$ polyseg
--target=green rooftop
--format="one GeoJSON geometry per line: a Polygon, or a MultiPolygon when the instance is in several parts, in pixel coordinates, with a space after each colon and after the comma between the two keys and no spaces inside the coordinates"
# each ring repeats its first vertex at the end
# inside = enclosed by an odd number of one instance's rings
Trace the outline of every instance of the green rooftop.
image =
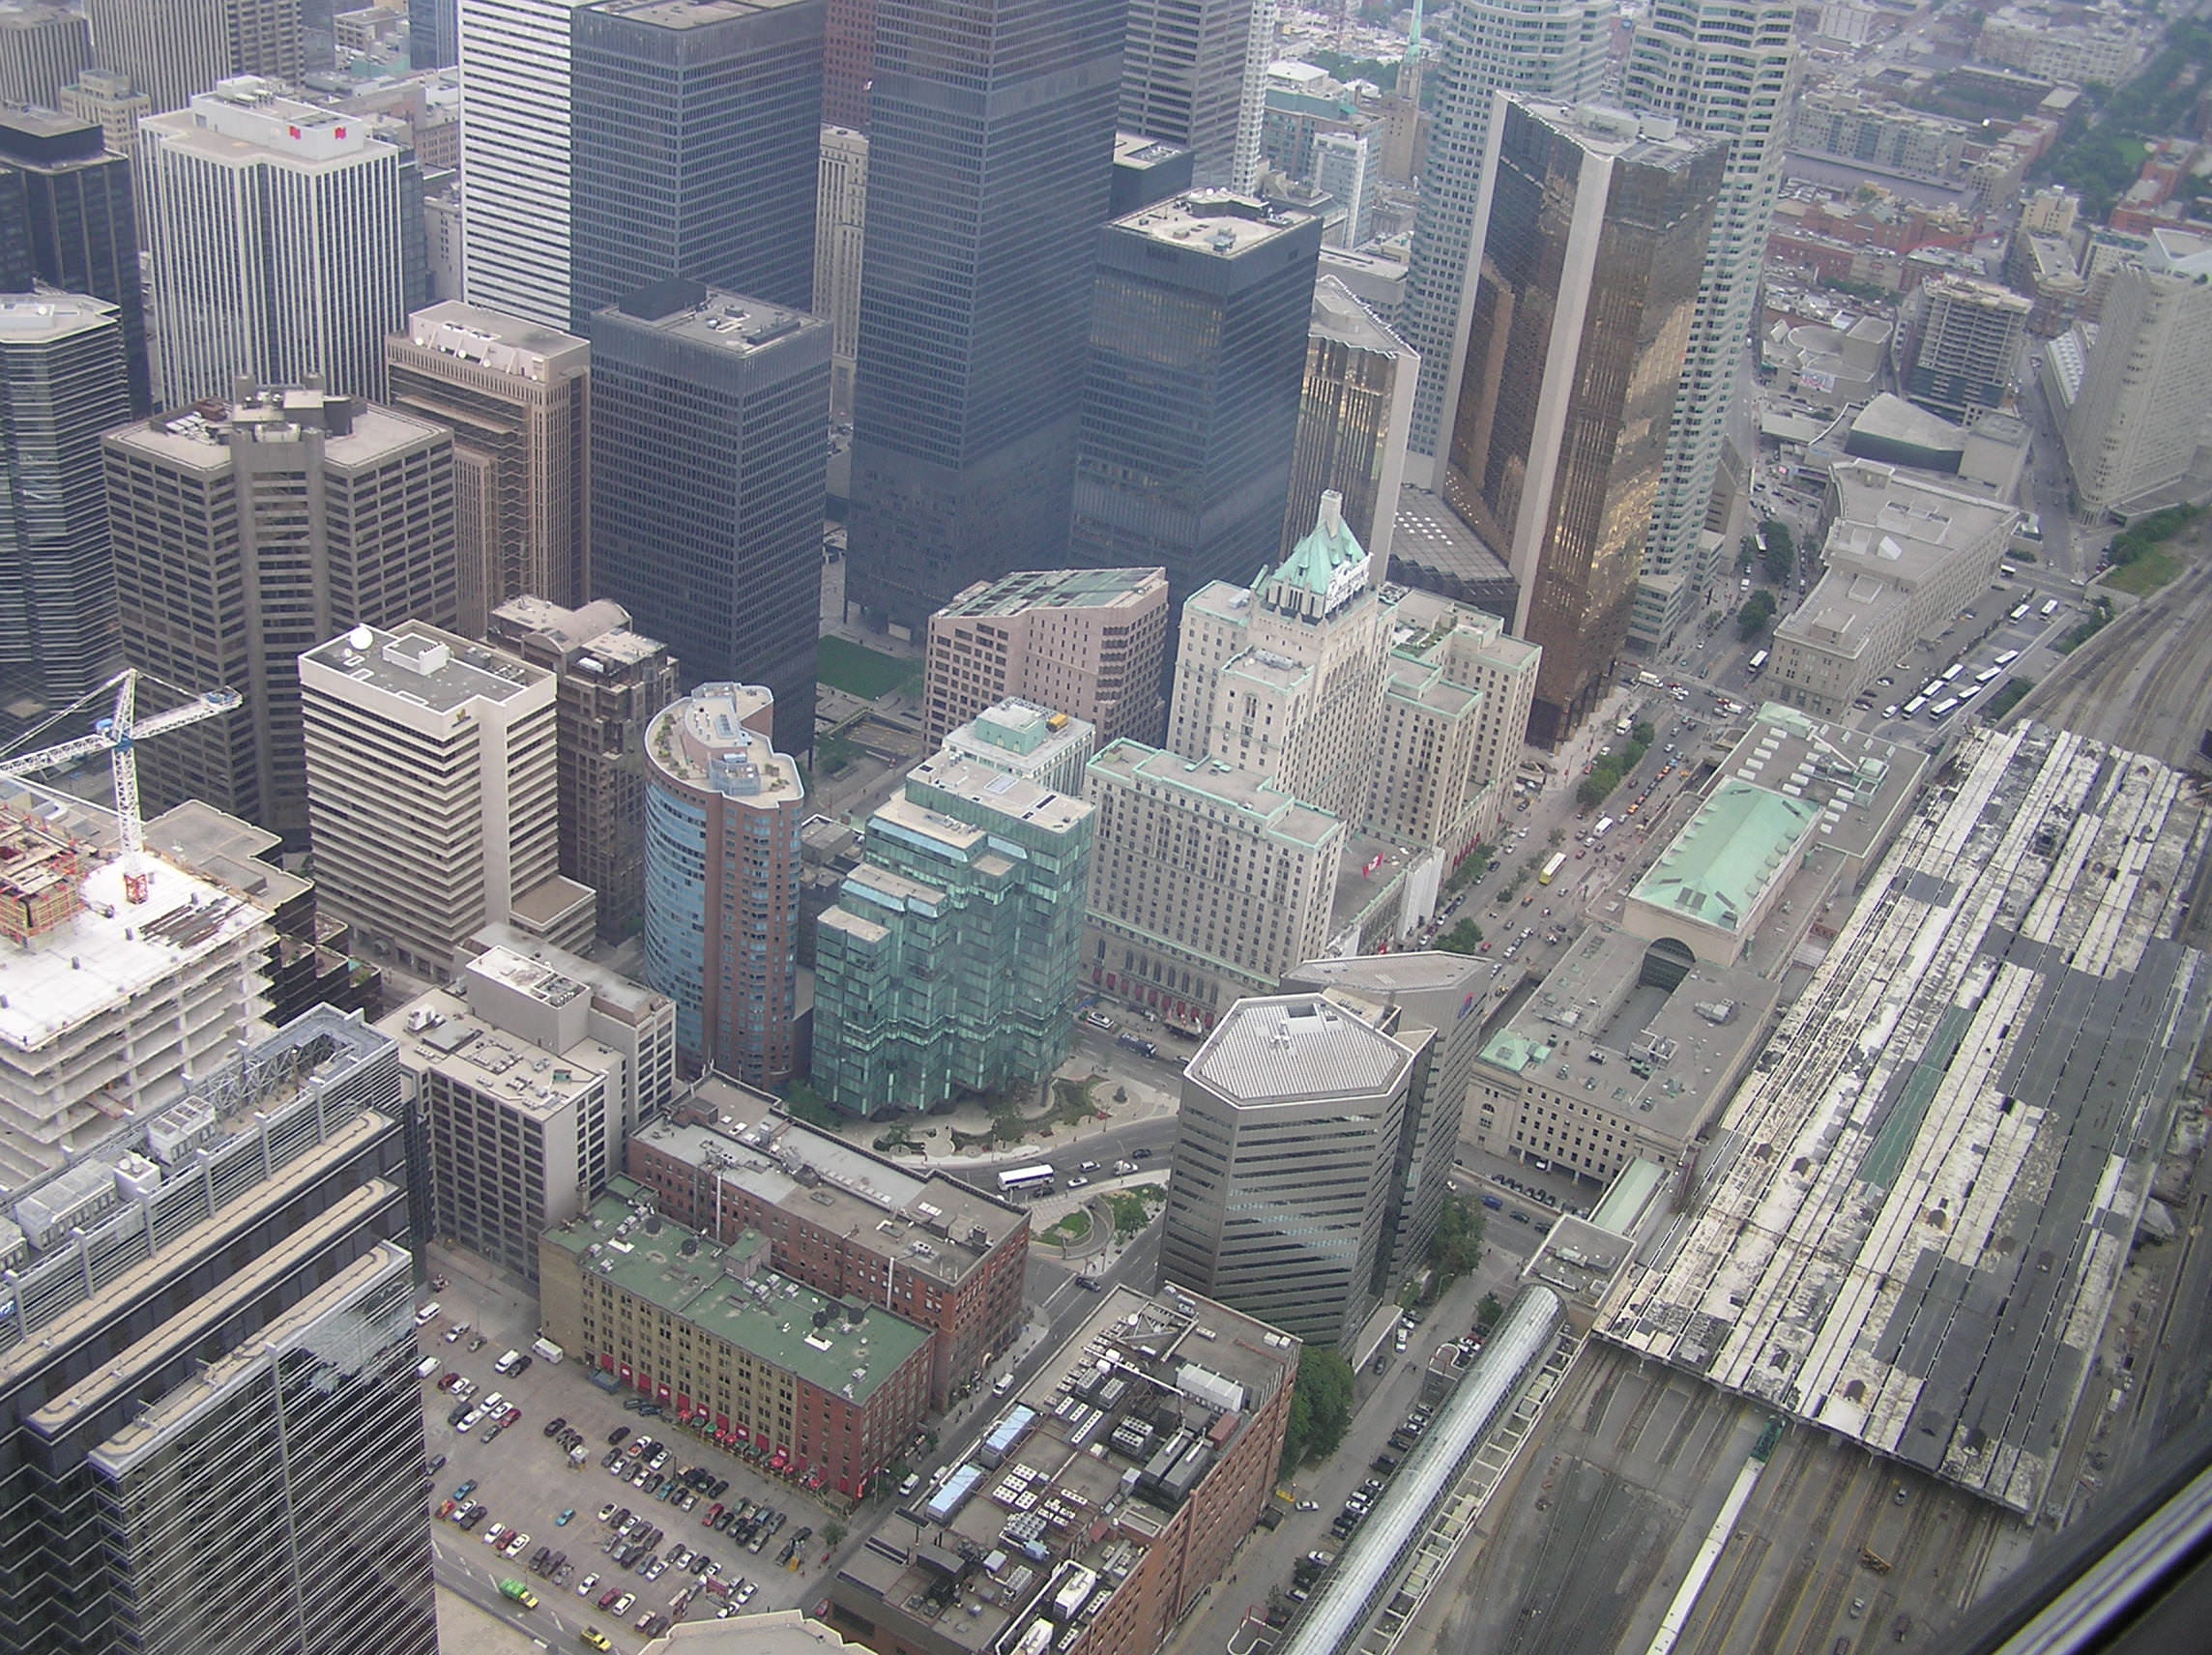
{"type": "Polygon", "coordinates": [[[1257,588],[1274,579],[1324,596],[1339,582],[1340,572],[1352,565],[1366,566],[1369,556],[1341,515],[1338,498],[1325,494],[1316,526],[1295,543],[1281,565],[1254,584],[1257,588]]]}
{"type": "Polygon", "coordinates": [[[1821,811],[1817,803],[1733,779],[1717,788],[1632,893],[1636,899],[1728,932],[1736,932],[1745,923],[1761,893],[1786,871],[1791,857],[1813,831],[1821,811]]]}
{"type": "Polygon", "coordinates": [[[617,1230],[644,1210],[637,1203],[651,1193],[626,1176],[616,1176],[587,1214],[547,1233],[545,1240],[579,1256],[587,1272],[678,1317],[693,1326],[829,1391],[862,1405],[929,1340],[926,1331],[878,1308],[830,1298],[769,1268],[767,1239],[749,1229],[727,1245],[717,1244],[662,1216],[650,1215],[618,1237],[617,1230]]]}
{"type": "Polygon", "coordinates": [[[1536,1042],[1508,1027],[1495,1033],[1479,1054],[1484,1061],[1521,1075],[1530,1064],[1540,1064],[1548,1058],[1552,1049],[1549,1042],[1536,1042]]]}

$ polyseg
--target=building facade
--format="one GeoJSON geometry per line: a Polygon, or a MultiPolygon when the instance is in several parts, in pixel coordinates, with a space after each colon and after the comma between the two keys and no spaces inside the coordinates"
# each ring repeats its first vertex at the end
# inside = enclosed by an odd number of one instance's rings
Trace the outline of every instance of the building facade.
{"type": "Polygon", "coordinates": [[[829,1298],[774,1271],[766,1237],[748,1230],[727,1242],[702,1237],[657,1214],[645,1188],[625,1176],[580,1217],[545,1233],[540,1243],[540,1307],[546,1335],[588,1365],[655,1399],[680,1422],[728,1446],[756,1447],[770,1470],[813,1477],[858,1498],[897,1456],[927,1408],[929,1337],[922,1329],[887,1312],[829,1298]]]}
{"type": "Polygon", "coordinates": [[[1372,579],[1379,585],[1387,575],[1392,533],[1406,463],[1413,392],[1419,369],[1418,356],[1334,277],[1324,273],[1315,284],[1304,377],[1279,554],[1287,554],[1318,519],[1324,491],[1337,492],[1343,520],[1370,555],[1372,579]]]}
{"type": "Polygon", "coordinates": [[[1075,474],[1070,560],[1095,567],[1162,565],[1174,592],[1187,595],[1211,580],[1237,577],[1276,553],[1298,414],[1299,391],[1321,235],[1317,218],[1269,208],[1257,199],[1203,189],[1142,210],[1102,231],[1075,474]]]}
{"type": "Polygon", "coordinates": [[[1185,1030],[1208,1029],[1238,997],[1273,989],[1292,967],[1324,952],[1338,873],[1349,832],[1346,823],[1254,774],[1121,740],[1107,746],[1090,765],[1090,797],[1096,809],[1091,889],[1082,966],[1087,984],[1157,1010],[1185,1030]]]}
{"type": "Polygon", "coordinates": [[[2099,512],[2169,498],[2180,484],[2200,481],[2205,448],[2212,437],[2205,421],[2203,392],[2212,373],[2212,244],[2196,245],[2170,231],[2158,231],[2145,254],[2121,270],[2110,282],[2080,393],[2066,416],[2065,445],[2082,508],[2099,512]]]}
{"type": "Polygon", "coordinates": [[[412,618],[450,624],[456,611],[451,436],[444,426],[321,391],[257,390],[211,418],[195,410],[111,431],[103,440],[120,626],[128,660],[194,691],[228,684],[245,697],[240,712],[171,733],[139,754],[140,783],[152,809],[196,797],[300,843],[308,824],[296,657],[348,625],[393,626],[412,618]]]}
{"type": "Polygon", "coordinates": [[[671,281],[636,293],[590,319],[594,350],[593,538],[596,592],[623,603],[643,629],[668,645],[688,683],[739,679],[766,684],[774,694],[777,745],[800,754],[812,750],[825,493],[823,439],[830,393],[830,326],[801,311],[684,281],[671,281]]]}
{"type": "Polygon", "coordinates": [[[579,331],[596,311],[657,282],[677,276],[800,311],[812,303],[814,223],[823,116],[825,0],[605,0],[575,13],[573,30],[572,310],[579,331]]]}
{"type": "Polygon", "coordinates": [[[1064,551],[1097,238],[1108,199],[1123,33],[1121,10],[1091,0],[995,0],[952,14],[932,0],[878,0],[870,139],[870,189],[861,298],[847,581],[850,606],[917,631],[931,612],[976,580],[1059,564],[1064,551]]]}
{"type": "Polygon", "coordinates": [[[146,323],[131,164],[97,124],[75,116],[55,117],[44,110],[0,110],[0,292],[29,292],[34,282],[112,304],[124,344],[131,414],[143,418],[153,412],[146,323]]]}
{"type": "Polygon", "coordinates": [[[142,123],[136,164],[147,237],[155,331],[160,341],[158,403],[171,409],[228,393],[241,374],[271,384],[303,384],[319,375],[324,390],[382,400],[386,392],[384,340],[406,320],[402,151],[371,133],[368,123],[284,97],[273,81],[242,76],[192,98],[189,108],[142,123]]]}
{"type": "Polygon", "coordinates": [[[1608,73],[1609,41],[1617,17],[1614,0],[1541,0],[1532,6],[1510,0],[1458,0],[1445,26],[1425,159],[1420,163],[1421,198],[1406,281],[1406,306],[1396,326],[1420,359],[1409,448],[1416,457],[1414,481],[1432,487],[1437,464],[1449,448],[1449,420],[1464,371],[1466,334],[1479,252],[1475,237],[1495,91],[1501,89],[1572,104],[1598,95],[1608,73]]]}
{"type": "Polygon", "coordinates": [[[834,417],[849,420],[852,414],[864,248],[868,142],[865,133],[844,126],[826,126],[821,130],[818,188],[814,218],[813,313],[830,321],[832,334],[831,411],[834,417]]]}
{"type": "Polygon", "coordinates": [[[1121,73],[1119,130],[1181,146],[1193,152],[1193,180],[1198,186],[1249,191],[1258,185],[1259,123],[1266,67],[1272,54],[1272,13],[1257,0],[1136,0],[1130,5],[1121,73]]]}
{"type": "Polygon", "coordinates": [[[457,16],[459,68],[468,90],[462,147],[467,191],[463,224],[462,298],[468,303],[556,330],[572,327],[572,226],[576,104],[571,58],[576,17],[593,0],[460,0],[457,16]]]}
{"type": "Polygon", "coordinates": [[[162,114],[185,107],[193,96],[208,91],[232,73],[226,0],[85,0],[91,38],[91,62],[129,78],[137,92],[149,98],[152,113],[162,114]]]}
{"type": "Polygon", "coordinates": [[[1087,764],[1096,751],[1096,730],[1086,721],[1010,697],[947,732],[940,750],[1071,798],[1082,797],[1087,764]]]}
{"type": "Polygon", "coordinates": [[[1528,740],[1553,748],[1571,737],[1605,693],[1626,640],[1652,512],[1665,488],[1667,427],[1686,349],[1693,337],[1701,269],[1727,157],[1726,146],[1674,133],[1673,125],[1609,111],[1524,102],[1499,95],[1472,312],[1442,482],[1445,501],[1509,562],[1521,595],[1512,631],[1543,649],[1528,740]]]}
{"type": "Polygon", "coordinates": [[[1948,419],[1962,421],[1974,410],[1996,409],[2004,403],[2022,365],[2021,353],[2033,302],[1999,285],[1959,275],[1944,275],[1920,288],[1922,310],[1912,363],[1906,379],[1906,393],[1913,403],[1948,419]]]}
{"type": "Polygon", "coordinates": [[[923,738],[933,742],[1004,699],[1018,698],[1080,718],[1095,727],[1099,740],[1157,740],[1166,726],[1163,678],[1170,615],[1168,576],[1161,568],[1022,571],[969,587],[930,617],[926,634],[923,738]]]}
{"type": "Polygon", "coordinates": [[[532,595],[510,599],[493,612],[485,638],[497,648],[554,674],[557,682],[560,867],[565,876],[597,892],[597,929],[602,941],[614,942],[634,934],[643,923],[643,897],[646,783],[639,761],[647,725],[679,696],[678,665],[664,646],[630,629],[626,612],[607,598],[569,610],[532,595]]]}
{"type": "Polygon", "coordinates": [[[334,915],[352,923],[373,956],[388,952],[414,973],[441,978],[450,972],[464,940],[487,923],[507,920],[563,947],[580,948],[593,934],[595,893],[558,874],[555,686],[553,676],[440,628],[404,622],[391,630],[362,625],[301,654],[298,665],[306,736],[305,767],[318,890],[334,915]]]}
{"type": "Polygon", "coordinates": [[[1647,652],[1664,646],[1692,615],[1701,615],[1721,554],[1720,537],[1707,522],[1736,391],[1743,342],[1750,333],[1786,150],[1789,107],[1796,85],[1795,9],[1785,0],[1694,0],[1650,12],[1635,28],[1620,88],[1629,109],[1679,122],[1683,133],[1724,141],[1728,155],[1668,433],[1663,473],[1645,541],[1631,635],[1647,652]]]}
{"type": "Polygon", "coordinates": [[[760,686],[710,682],[654,718],[645,737],[648,778],[644,941],[647,982],[676,1002],[679,1050],[685,1059],[762,1088],[782,1083],[798,1069],[796,938],[800,879],[800,828],[806,810],[803,778],[793,760],[772,747],[773,703],[760,686]]]}
{"type": "Polygon", "coordinates": [[[11,737],[95,688],[121,663],[112,555],[101,434],[130,419],[125,342],[116,306],[91,296],[47,292],[0,300],[0,585],[10,595],[0,607],[0,732],[11,737]]]}
{"type": "Polygon", "coordinates": [[[910,773],[901,793],[870,816],[861,860],[818,924],[812,1075],[815,1086],[838,1107],[865,1116],[922,1110],[964,1094],[1022,1089],[1047,1080],[1072,1045],[1078,960],[1089,883],[1092,806],[943,749],[910,773]]]}
{"type": "Polygon", "coordinates": [[[90,36],[85,16],[63,6],[37,0],[19,0],[0,12],[0,102],[13,107],[57,108],[59,91],[74,79],[90,60],[90,36]]]}
{"type": "Polygon", "coordinates": [[[579,605],[589,596],[590,347],[581,338],[455,301],[420,310],[386,344],[391,404],[452,428],[455,482],[456,629],[472,637],[483,633],[491,610],[525,594],[559,604],[579,605]]]}
{"type": "Polygon", "coordinates": [[[134,90],[129,75],[106,70],[87,68],[74,83],[61,90],[57,106],[65,116],[102,128],[106,150],[130,159],[135,158],[138,132],[137,122],[153,111],[151,98],[134,90]]]}
{"type": "Polygon", "coordinates": [[[929,1407],[944,1410],[1010,1345],[1020,1327],[1032,1226],[1027,1211],[943,1173],[887,1159],[782,1113],[774,1099],[710,1075],[662,1120],[630,1138],[628,1175],[655,1191],[659,1211],[706,1234],[730,1242],[749,1229],[769,1238],[772,1267],[833,1299],[854,1299],[886,1310],[930,1333],[929,1407]]]}

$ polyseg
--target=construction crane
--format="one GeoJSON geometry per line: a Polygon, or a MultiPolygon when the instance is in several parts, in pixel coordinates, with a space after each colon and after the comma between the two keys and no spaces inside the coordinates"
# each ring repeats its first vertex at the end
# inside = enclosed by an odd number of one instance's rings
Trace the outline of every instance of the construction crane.
{"type": "Polygon", "coordinates": [[[238,693],[226,688],[198,693],[182,705],[140,719],[134,711],[138,681],[153,676],[129,667],[48,721],[49,725],[80,708],[113,694],[112,711],[96,722],[94,733],[24,753],[0,757],[0,779],[22,777],[104,752],[109,756],[125,873],[126,899],[136,904],[146,899],[149,877],[142,864],[143,832],[134,752],[136,742],[236,709],[242,702],[238,693]]]}

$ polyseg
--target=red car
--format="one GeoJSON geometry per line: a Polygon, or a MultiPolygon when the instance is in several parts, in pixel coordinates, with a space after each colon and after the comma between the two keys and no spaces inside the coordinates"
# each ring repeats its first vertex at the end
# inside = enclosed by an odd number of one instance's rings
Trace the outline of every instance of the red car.
{"type": "Polygon", "coordinates": [[[703,1525],[712,1527],[719,1518],[725,1508],[720,1502],[714,1502],[702,1520],[703,1525]]]}
{"type": "Polygon", "coordinates": [[[522,1414],[519,1408],[511,1406],[505,1410],[501,1424],[506,1427],[511,1427],[520,1421],[522,1414]]]}

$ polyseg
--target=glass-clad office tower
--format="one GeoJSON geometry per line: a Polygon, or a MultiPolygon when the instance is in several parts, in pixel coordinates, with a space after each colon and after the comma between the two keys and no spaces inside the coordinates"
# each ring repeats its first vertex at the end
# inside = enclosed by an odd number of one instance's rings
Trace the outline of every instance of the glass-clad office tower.
{"type": "Polygon", "coordinates": [[[1065,549],[1077,416],[1086,363],[1092,269],[1098,230],[1107,216],[1124,19],[1119,0],[986,0],[953,9],[933,0],[886,0],[878,7],[870,135],[870,172],[855,404],[848,601],[866,614],[914,627],[966,585],[1021,568],[1059,566],[1065,549]]]}

